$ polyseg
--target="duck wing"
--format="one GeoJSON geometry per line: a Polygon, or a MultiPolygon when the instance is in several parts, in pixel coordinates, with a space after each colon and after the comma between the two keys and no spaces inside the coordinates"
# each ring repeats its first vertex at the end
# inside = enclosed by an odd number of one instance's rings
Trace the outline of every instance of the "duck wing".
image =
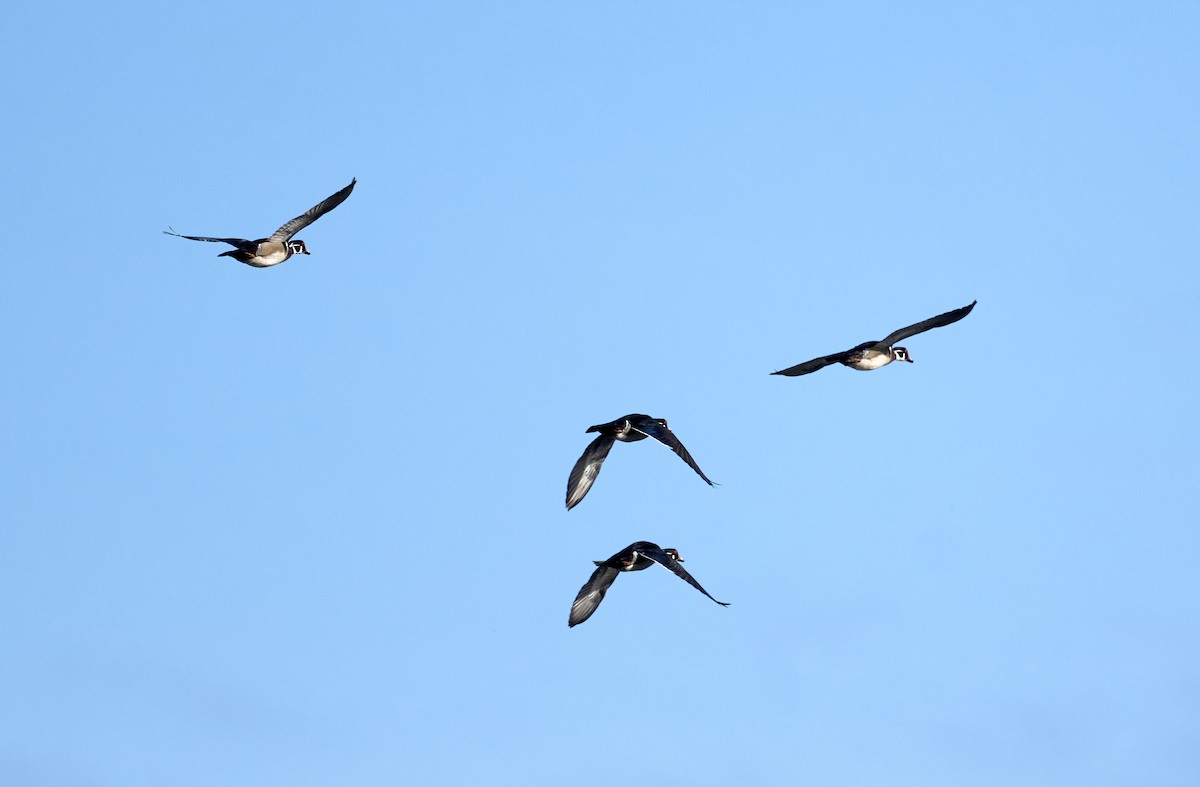
{"type": "Polygon", "coordinates": [[[613,437],[602,434],[590,443],[572,468],[569,478],[566,496],[566,506],[569,510],[579,503],[586,495],[592,486],[605,460],[615,441],[613,437]]]}
{"type": "Polygon", "coordinates": [[[633,429],[667,446],[692,468],[705,482],[711,486],[715,484],[704,473],[681,442],[670,429],[653,419],[647,418],[630,423],[633,429]]]}
{"type": "Polygon", "coordinates": [[[729,603],[716,600],[684,569],[680,563],[661,549],[643,549],[638,553],[651,559],[668,569],[716,603],[723,606],[729,606],[729,603]]]}
{"type": "Polygon", "coordinates": [[[616,569],[601,564],[593,573],[587,583],[583,585],[572,605],[568,622],[570,628],[585,621],[592,615],[603,599],[608,589],[613,583],[620,572],[616,569]]]}
{"type": "Polygon", "coordinates": [[[324,200],[302,214],[284,224],[270,236],[269,240],[285,243],[306,227],[328,212],[340,205],[352,192],[356,183],[356,177],[350,184],[324,200]]]}
{"type": "Polygon", "coordinates": [[[875,346],[877,342],[872,341],[863,343],[849,350],[813,359],[791,367],[771,373],[772,375],[797,376],[811,373],[835,363],[840,363],[846,360],[853,354],[858,351],[875,346]]]}
{"type": "Polygon", "coordinates": [[[972,303],[964,307],[947,312],[895,331],[879,342],[879,346],[891,346],[905,339],[931,329],[951,324],[962,319],[972,311],[978,301],[973,301],[972,303]]]}
{"type": "Polygon", "coordinates": [[[200,236],[188,236],[177,233],[172,230],[162,232],[166,234],[195,241],[210,242],[220,242],[228,244],[240,249],[252,252],[256,251],[258,241],[253,241],[237,238],[220,238],[200,236]]]}

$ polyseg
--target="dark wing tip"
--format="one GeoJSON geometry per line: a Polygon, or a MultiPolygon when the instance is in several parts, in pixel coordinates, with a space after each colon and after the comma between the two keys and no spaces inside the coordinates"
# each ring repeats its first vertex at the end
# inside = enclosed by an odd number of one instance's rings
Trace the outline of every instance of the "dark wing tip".
{"type": "Polygon", "coordinates": [[[793,377],[805,375],[813,372],[823,367],[829,363],[826,359],[819,358],[808,361],[780,370],[770,373],[774,375],[793,377]],[[824,363],[818,363],[821,361],[827,361],[824,363]]]}
{"type": "Polygon", "coordinates": [[[970,314],[978,302],[974,299],[971,303],[961,308],[952,310],[938,317],[949,318],[948,325],[961,320],[970,314]]]}

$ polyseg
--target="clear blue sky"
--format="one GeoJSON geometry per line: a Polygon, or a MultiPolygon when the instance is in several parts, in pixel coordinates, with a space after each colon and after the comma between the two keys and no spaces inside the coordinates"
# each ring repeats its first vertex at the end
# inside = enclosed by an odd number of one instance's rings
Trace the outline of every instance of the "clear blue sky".
{"type": "Polygon", "coordinates": [[[554,785],[1194,785],[1200,782],[1200,610],[1196,361],[1200,179],[1200,8],[1194,3],[446,3],[354,5],[216,2],[203,4],[17,5],[6,14],[0,49],[6,269],[3,296],[4,527],[0,530],[0,783],[16,787],[473,784],[554,785]],[[632,411],[665,417],[718,488],[709,488],[661,445],[617,445],[589,497],[569,514],[562,505],[568,472],[590,438],[584,428],[632,411]],[[313,255],[260,271],[159,231],[259,237],[358,177],[349,201],[302,233],[313,255]],[[641,538],[678,549],[723,610],[661,569],[621,577],[591,621],[568,630],[567,612],[592,563],[641,538]],[[768,373],[977,300],[967,320],[907,341],[917,362],[865,374],[838,367],[793,380],[768,373]]]}

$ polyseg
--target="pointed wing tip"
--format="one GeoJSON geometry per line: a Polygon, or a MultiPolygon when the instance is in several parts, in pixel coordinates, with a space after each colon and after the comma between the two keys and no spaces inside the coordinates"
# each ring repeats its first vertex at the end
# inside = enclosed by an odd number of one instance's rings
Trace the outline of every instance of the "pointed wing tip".
{"type": "Polygon", "coordinates": [[[565,500],[566,508],[569,511],[578,505],[587,495],[590,490],[590,486],[580,494],[578,488],[569,490],[565,500]]]}

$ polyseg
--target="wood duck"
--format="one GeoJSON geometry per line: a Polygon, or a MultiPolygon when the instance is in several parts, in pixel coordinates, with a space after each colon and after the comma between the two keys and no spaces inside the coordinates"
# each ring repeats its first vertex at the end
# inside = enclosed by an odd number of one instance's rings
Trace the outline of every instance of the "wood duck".
{"type": "Polygon", "coordinates": [[[914,362],[906,348],[893,346],[897,342],[923,332],[959,321],[971,312],[977,301],[973,301],[970,305],[944,313],[893,332],[882,340],[865,342],[849,350],[818,358],[772,373],[776,375],[799,376],[813,372],[834,363],[840,363],[853,369],[867,371],[877,369],[894,361],[914,362]]]}
{"type": "Polygon", "coordinates": [[[295,254],[310,254],[303,240],[291,240],[297,233],[342,203],[350,195],[356,183],[356,177],[349,185],[327,198],[303,214],[285,223],[268,238],[263,238],[252,241],[238,238],[222,238],[182,235],[169,230],[163,233],[196,241],[221,242],[236,246],[234,250],[224,252],[217,256],[229,256],[243,263],[259,268],[274,266],[285,261],[295,254]]]}
{"type": "Polygon", "coordinates": [[[619,573],[643,570],[657,563],[668,569],[719,605],[728,607],[730,603],[717,601],[679,564],[683,562],[677,550],[673,548],[664,549],[650,542],[638,541],[603,561],[593,561],[597,567],[586,584],[581,588],[571,608],[569,619],[569,628],[587,620],[594,612],[619,573]]]}
{"type": "Polygon", "coordinates": [[[574,466],[569,477],[566,499],[566,506],[569,511],[584,498],[593,484],[609,452],[615,441],[634,442],[650,437],[667,446],[689,465],[710,487],[714,483],[706,477],[684,446],[668,428],[666,420],[653,418],[643,414],[631,414],[610,422],[589,427],[585,433],[600,432],[599,436],[590,443],[574,466]]]}

